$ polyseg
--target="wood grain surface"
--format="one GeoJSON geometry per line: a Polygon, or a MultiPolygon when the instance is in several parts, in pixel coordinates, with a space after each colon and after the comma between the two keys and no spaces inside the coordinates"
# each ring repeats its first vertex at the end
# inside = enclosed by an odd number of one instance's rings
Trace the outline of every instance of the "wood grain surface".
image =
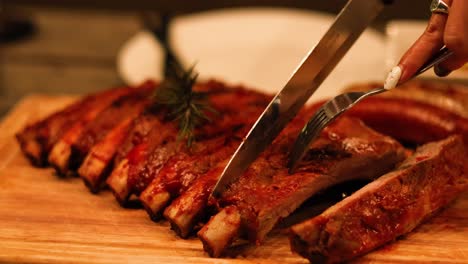
{"type": "MultiPolygon", "coordinates": [[[[51,169],[33,168],[21,154],[13,135],[27,123],[44,116],[52,111],[62,107],[73,99],[69,97],[30,96],[20,102],[0,124],[0,262],[5,263],[307,263],[307,261],[291,253],[285,232],[279,231],[272,235],[260,246],[239,246],[233,250],[238,256],[219,259],[211,259],[203,252],[201,243],[195,238],[185,240],[178,237],[170,230],[167,222],[153,223],[142,209],[123,209],[117,204],[109,191],[105,191],[97,195],[90,194],[79,178],[68,179],[58,178],[51,169]]],[[[465,193],[446,209],[410,234],[397,241],[356,260],[361,263],[468,263],[468,193],[465,193]]]]}

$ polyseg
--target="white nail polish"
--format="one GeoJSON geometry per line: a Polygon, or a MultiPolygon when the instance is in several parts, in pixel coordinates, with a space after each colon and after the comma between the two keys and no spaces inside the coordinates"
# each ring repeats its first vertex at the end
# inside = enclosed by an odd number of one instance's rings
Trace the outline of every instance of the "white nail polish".
{"type": "Polygon", "coordinates": [[[388,74],[384,84],[384,89],[389,90],[395,88],[396,86],[397,85],[402,73],[402,69],[398,66],[394,66],[396,67],[393,67],[389,74],[388,74]]]}

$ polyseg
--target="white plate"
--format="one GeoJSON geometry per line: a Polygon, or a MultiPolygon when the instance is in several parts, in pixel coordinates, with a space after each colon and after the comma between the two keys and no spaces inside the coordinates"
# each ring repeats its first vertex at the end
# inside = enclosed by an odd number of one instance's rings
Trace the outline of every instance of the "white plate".
{"type": "MultiPolygon", "coordinates": [[[[398,63],[402,56],[425,30],[428,21],[410,20],[396,20],[388,23],[387,28],[387,56],[386,61],[388,71],[389,70],[398,63]]],[[[461,69],[453,72],[448,76],[443,79],[447,79],[468,80],[468,63],[461,69]]],[[[429,70],[420,76],[426,78],[439,78],[434,74],[433,70],[429,70]]]]}
{"type": "Polygon", "coordinates": [[[119,74],[126,83],[132,85],[138,84],[148,79],[160,80],[162,76],[163,64],[163,48],[159,41],[155,39],[151,33],[146,31],[141,31],[136,34],[123,45],[117,56],[117,69],[119,74]]]}
{"type": "MultiPolygon", "coordinates": [[[[200,13],[176,18],[170,26],[170,43],[186,67],[195,63],[201,79],[216,78],[234,84],[241,83],[260,90],[273,93],[281,89],[311,47],[315,45],[333,21],[333,16],[304,10],[271,8],[250,8],[248,9],[227,9],[200,13]]],[[[382,80],[385,74],[385,52],[384,37],[369,28],[361,37],[312,98],[316,99],[332,96],[345,86],[354,82],[374,80],[382,80]]],[[[126,44],[119,55],[118,66],[123,79],[132,84],[140,82],[146,78],[161,79],[161,63],[147,62],[154,59],[161,48],[154,46],[154,50],[141,51],[155,44],[149,45],[148,33],[139,33],[126,44]]]]}

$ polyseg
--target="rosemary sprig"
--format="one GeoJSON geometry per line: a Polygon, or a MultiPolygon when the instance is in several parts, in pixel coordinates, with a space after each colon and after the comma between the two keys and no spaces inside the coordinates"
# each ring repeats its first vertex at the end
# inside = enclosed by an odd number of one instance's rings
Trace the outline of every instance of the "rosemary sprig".
{"type": "Polygon", "coordinates": [[[177,63],[171,64],[165,80],[160,85],[154,94],[155,104],[156,107],[165,107],[168,111],[167,115],[168,119],[173,120],[178,122],[179,130],[177,139],[186,141],[189,148],[195,140],[195,136],[194,131],[196,127],[211,120],[207,117],[206,112],[216,112],[209,104],[207,97],[207,93],[202,92],[192,91],[198,75],[194,70],[194,65],[185,72],[177,63]]]}

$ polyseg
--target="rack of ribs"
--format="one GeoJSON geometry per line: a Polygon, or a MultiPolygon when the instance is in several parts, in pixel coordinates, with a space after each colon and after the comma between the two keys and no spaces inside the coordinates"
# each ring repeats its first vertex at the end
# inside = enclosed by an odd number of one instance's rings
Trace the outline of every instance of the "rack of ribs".
{"type": "MultiPolygon", "coordinates": [[[[75,128],[76,123],[86,123],[92,120],[94,116],[116,99],[129,93],[134,89],[131,87],[122,87],[108,90],[87,96],[80,100],[40,121],[27,126],[15,135],[25,156],[29,158],[32,164],[38,166],[44,166],[48,165],[48,155],[56,143],[64,136],[68,142],[69,138],[76,133],[70,128],[75,128]]],[[[155,85],[151,82],[147,82],[140,86],[146,87],[155,85]]]]}
{"type": "MultiPolygon", "coordinates": [[[[119,148],[130,132],[134,123],[132,119],[136,117],[141,111],[144,111],[145,104],[140,104],[134,107],[134,113],[125,118],[110,131],[106,134],[104,138],[93,145],[83,162],[79,168],[78,173],[85,181],[87,185],[93,192],[97,192],[104,183],[104,181],[113,167],[113,161],[119,148]]],[[[141,120],[137,118],[136,120],[141,120]]]]}
{"type": "Polygon", "coordinates": [[[268,232],[272,230],[279,220],[286,217],[301,205],[307,199],[318,192],[332,186],[346,181],[358,179],[373,179],[394,168],[397,163],[405,158],[404,150],[399,143],[390,138],[377,133],[366,127],[357,119],[341,118],[325,129],[318,140],[312,145],[300,167],[296,172],[290,175],[286,166],[289,144],[273,146],[272,150],[267,151],[254,162],[251,166],[216,202],[222,210],[216,215],[202,228],[198,234],[204,245],[205,250],[212,256],[220,256],[223,252],[236,237],[246,235],[251,242],[258,243],[262,241],[268,232]]]}
{"type": "Polygon", "coordinates": [[[217,111],[225,113],[216,120],[207,126],[201,127],[198,132],[202,138],[188,151],[180,152],[175,156],[169,159],[167,163],[163,166],[157,175],[141,194],[139,198],[150,216],[154,220],[159,220],[162,211],[169,202],[182,193],[201,175],[205,173],[219,162],[229,157],[235,150],[250,128],[266,106],[271,97],[259,93],[247,92],[243,89],[234,89],[231,95],[227,96],[221,100],[216,100],[218,104],[215,108],[222,109],[217,111]]]}
{"type": "Polygon", "coordinates": [[[331,186],[352,180],[372,180],[398,167],[396,171],[387,174],[331,208],[319,216],[293,227],[291,241],[293,250],[310,259],[331,262],[345,260],[364,253],[409,231],[455,197],[457,193],[467,189],[467,166],[461,157],[466,157],[468,146],[467,94],[446,86],[440,94],[448,98],[455,93],[456,97],[445,109],[446,101],[424,100],[420,86],[409,89],[417,94],[419,99],[408,98],[407,93],[372,97],[364,100],[324,130],[294,174],[288,174],[286,161],[291,145],[308,119],[323,102],[303,109],[249,168],[219,199],[210,198],[211,191],[231,156],[272,97],[240,87],[229,87],[215,80],[194,85],[195,90],[205,92],[212,107],[217,113],[207,113],[211,121],[198,126],[194,131],[196,140],[190,147],[178,138],[178,124],[168,118],[168,109],[153,104],[150,96],[158,86],[150,82],[137,87],[127,87],[109,90],[86,97],[43,120],[30,125],[16,135],[23,152],[36,165],[47,165],[47,160],[61,175],[77,171],[92,192],[98,192],[106,182],[122,206],[134,197],[138,198],[153,221],[165,217],[177,233],[184,238],[197,231],[205,250],[213,257],[221,256],[237,238],[245,238],[254,243],[261,243],[272,229],[310,197],[331,186]],[[415,155],[399,166],[397,165],[413,152],[402,147],[396,140],[413,146],[447,138],[441,142],[429,144],[418,149],[415,155]],[[397,199],[397,206],[393,206],[389,199],[397,199]],[[383,217],[383,223],[375,222],[376,217],[383,217]],[[455,169],[449,171],[444,164],[449,164],[455,169]]]}
{"type": "Polygon", "coordinates": [[[226,129],[226,133],[212,139],[199,142],[190,152],[180,153],[172,158],[164,165],[159,173],[140,195],[139,199],[148,213],[151,219],[155,220],[159,220],[163,209],[169,204],[171,200],[177,197],[190,187],[191,184],[217,164],[231,156],[247,133],[256,118],[260,115],[260,111],[242,120],[243,124],[238,125],[234,121],[231,129],[226,129]]]}
{"type": "Polygon", "coordinates": [[[135,112],[140,112],[142,108],[148,104],[147,98],[152,91],[152,87],[147,89],[140,89],[126,96],[118,98],[117,100],[113,101],[111,105],[102,112],[91,122],[86,126],[78,138],[72,145],[72,150],[69,167],[73,170],[77,169],[93,145],[100,140],[119,123],[127,117],[135,115],[135,112]],[[136,108],[139,110],[134,110],[136,108]]]}
{"type": "MultiPolygon", "coordinates": [[[[220,162],[219,162],[205,173],[198,176],[196,180],[178,197],[168,206],[165,209],[163,215],[171,224],[172,229],[180,236],[184,238],[188,237],[193,231],[194,226],[200,221],[203,221],[205,216],[208,203],[209,196],[217,180],[227,164],[228,158],[220,162]]],[[[310,113],[310,111],[303,110],[301,114],[290,122],[285,130],[283,131],[274,144],[272,144],[273,151],[281,152],[286,150],[287,146],[292,144],[294,137],[306,122],[306,113],[310,113]]],[[[258,172],[261,173],[263,168],[259,168],[258,172]]]]}
{"type": "Polygon", "coordinates": [[[116,89],[110,90],[108,96],[100,96],[98,100],[96,100],[94,104],[82,109],[85,110],[82,116],[68,128],[63,135],[54,145],[48,156],[48,161],[56,170],[59,175],[66,175],[70,170],[69,165],[72,145],[78,140],[88,125],[95,120],[97,116],[108,108],[110,108],[113,102],[137,92],[140,90],[146,90],[155,86],[153,82],[147,82],[137,87],[129,87],[121,89],[116,89]]]}
{"type": "Polygon", "coordinates": [[[177,128],[171,122],[158,126],[154,126],[144,138],[140,144],[136,144],[116,165],[107,181],[117,200],[124,206],[132,194],[138,196],[160,173],[167,164],[174,164],[177,157],[200,155],[203,153],[207,155],[217,149],[222,149],[227,142],[227,136],[231,135],[241,127],[253,123],[255,118],[259,116],[261,111],[271,98],[264,94],[247,90],[241,87],[228,88],[217,82],[210,82],[199,88],[210,91],[209,101],[217,113],[211,117],[212,121],[197,128],[195,132],[197,141],[190,149],[176,140],[177,128]]]}
{"type": "Polygon", "coordinates": [[[419,148],[395,170],[375,180],[342,201],[334,205],[318,216],[292,227],[292,233],[290,238],[292,250],[314,263],[328,263],[345,261],[368,252],[409,232],[449,203],[462,192],[468,190],[468,164],[466,160],[467,152],[463,145],[461,136],[452,136],[441,141],[427,144],[419,148]]]}

